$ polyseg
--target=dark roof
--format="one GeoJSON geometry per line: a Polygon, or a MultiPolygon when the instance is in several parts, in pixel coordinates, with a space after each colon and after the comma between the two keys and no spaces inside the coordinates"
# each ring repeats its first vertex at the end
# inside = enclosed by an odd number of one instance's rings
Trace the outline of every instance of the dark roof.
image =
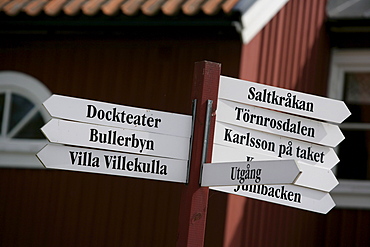
{"type": "Polygon", "coordinates": [[[332,19],[370,19],[370,0],[329,0],[327,6],[327,13],[329,18],[332,19]]]}
{"type": "Polygon", "coordinates": [[[23,12],[28,16],[36,16],[42,14],[49,16],[65,15],[70,16],[82,15],[91,16],[102,14],[106,16],[114,16],[118,15],[133,16],[140,14],[147,16],[153,16],[157,14],[162,14],[166,16],[174,16],[179,14],[183,14],[187,16],[192,16],[201,13],[211,16],[221,12],[228,14],[232,12],[233,7],[237,4],[239,0],[0,0],[0,13],[2,12],[9,16],[16,16],[23,12]]]}

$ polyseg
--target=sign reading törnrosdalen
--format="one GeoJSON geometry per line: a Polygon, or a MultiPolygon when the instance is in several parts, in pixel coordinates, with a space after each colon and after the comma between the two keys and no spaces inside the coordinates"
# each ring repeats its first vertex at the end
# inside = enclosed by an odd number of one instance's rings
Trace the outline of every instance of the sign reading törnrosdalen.
{"type": "Polygon", "coordinates": [[[37,156],[47,169],[48,168],[77,171],[103,174],[123,176],[134,177],[166,181],[185,183],[187,174],[187,161],[142,155],[124,153],[74,147],[55,144],[47,144],[37,155],[37,156]]]}
{"type": "Polygon", "coordinates": [[[350,112],[344,102],[337,100],[299,92],[280,88],[243,80],[222,76],[220,77],[219,94],[219,98],[271,109],[303,116],[327,121],[331,122],[340,123],[350,115],[350,112]]]}
{"type": "Polygon", "coordinates": [[[220,99],[218,102],[217,115],[217,121],[219,121],[243,127],[259,130],[273,134],[280,135],[318,144],[332,147],[336,146],[345,138],[337,125],[330,124],[305,118],[270,110],[239,103],[227,100],[220,99]]]}

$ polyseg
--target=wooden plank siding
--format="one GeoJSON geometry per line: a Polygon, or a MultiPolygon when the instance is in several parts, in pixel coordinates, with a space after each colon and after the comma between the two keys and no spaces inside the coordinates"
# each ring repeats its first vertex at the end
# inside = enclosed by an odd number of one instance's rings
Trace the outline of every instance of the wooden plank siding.
{"type": "MultiPolygon", "coordinates": [[[[178,214],[182,184],[86,173],[48,170],[0,169],[0,246],[176,246],[178,214]]],[[[87,38],[73,35],[61,36],[14,36],[10,35],[1,41],[0,52],[0,70],[15,70],[29,74],[44,83],[53,93],[121,104],[186,114],[191,114],[190,91],[193,77],[194,61],[208,60],[222,63],[222,73],[229,76],[238,77],[241,42],[236,39],[191,39],[187,37],[180,39],[141,39],[94,37],[87,38]]],[[[216,246],[212,243],[222,243],[226,197],[221,193],[212,193],[209,209],[210,219],[210,246],[216,246]],[[223,208],[222,216],[218,213],[223,208]]]]}
{"type": "MultiPolygon", "coordinates": [[[[240,78],[280,87],[319,95],[326,96],[330,57],[329,38],[325,29],[325,11],[326,1],[316,0],[309,1],[291,0],[250,43],[243,45],[240,72],[240,78]]],[[[302,247],[321,246],[370,246],[370,240],[368,233],[370,226],[370,211],[360,210],[348,210],[334,209],[326,215],[322,215],[310,212],[237,196],[229,195],[228,199],[225,231],[224,246],[233,247],[251,246],[256,247],[273,246],[277,247],[298,246],[302,247]]]]}
{"type": "Polygon", "coordinates": [[[327,79],[329,68],[330,51],[329,40],[324,24],[325,18],[325,1],[318,1],[290,1],[250,43],[243,46],[240,74],[240,79],[255,81],[271,85],[319,95],[326,96],[327,79]]]}

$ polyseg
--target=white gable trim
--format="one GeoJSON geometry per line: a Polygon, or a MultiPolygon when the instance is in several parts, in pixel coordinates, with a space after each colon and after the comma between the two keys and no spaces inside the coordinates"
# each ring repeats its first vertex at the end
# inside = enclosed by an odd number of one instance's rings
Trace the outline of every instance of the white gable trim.
{"type": "Polygon", "coordinates": [[[242,27],[241,32],[243,43],[246,44],[250,42],[267,24],[283,7],[289,0],[258,0],[241,16],[241,23],[242,27]]]}

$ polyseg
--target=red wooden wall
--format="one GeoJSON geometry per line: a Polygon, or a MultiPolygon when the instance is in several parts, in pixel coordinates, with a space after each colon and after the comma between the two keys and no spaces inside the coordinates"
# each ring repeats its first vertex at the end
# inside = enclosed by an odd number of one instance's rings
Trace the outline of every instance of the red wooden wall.
{"type": "MultiPolygon", "coordinates": [[[[330,59],[330,53],[329,38],[325,29],[325,11],[326,1],[316,0],[308,1],[290,0],[286,5],[258,35],[248,44],[243,45],[240,72],[240,78],[318,95],[326,96],[326,92],[330,59]]],[[[228,247],[256,246],[279,246],[283,247],[292,246],[370,246],[369,230],[370,226],[370,211],[360,210],[346,210],[334,209],[326,215],[318,214],[274,204],[232,195],[228,195],[228,198],[224,245],[228,247]]]]}

